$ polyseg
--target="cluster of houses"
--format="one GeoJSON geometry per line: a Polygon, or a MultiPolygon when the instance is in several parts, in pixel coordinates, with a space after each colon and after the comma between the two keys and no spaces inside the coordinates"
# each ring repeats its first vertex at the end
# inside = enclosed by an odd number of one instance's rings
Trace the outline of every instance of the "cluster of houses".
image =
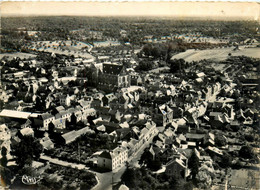
{"type": "MultiPolygon", "coordinates": [[[[38,77],[33,76],[32,72],[13,70],[15,71],[3,74],[13,86],[5,86],[4,102],[8,104],[14,100],[13,93],[22,94],[21,98],[26,97],[33,103],[26,103],[22,100],[18,100],[12,107],[1,110],[0,117],[5,122],[0,127],[1,147],[5,146],[10,153],[10,143],[12,127],[12,122],[17,121],[21,127],[17,127],[19,135],[35,135],[35,130],[42,131],[40,142],[46,150],[53,149],[57,141],[61,141],[65,145],[73,142],[79,137],[87,133],[95,133],[106,134],[117,141],[117,146],[112,149],[100,150],[99,154],[95,154],[95,164],[101,169],[115,170],[123,166],[126,162],[130,162],[136,155],[147,148],[152,159],[154,160],[159,157],[165,167],[164,172],[170,176],[180,175],[187,178],[190,173],[187,163],[191,153],[195,152],[200,162],[213,162],[211,157],[215,155],[222,157],[224,151],[239,150],[242,145],[228,134],[224,137],[229,144],[224,147],[218,147],[215,142],[215,135],[211,130],[221,130],[224,126],[237,127],[242,125],[251,126],[255,120],[255,111],[246,102],[241,100],[239,108],[234,95],[237,91],[237,85],[230,80],[234,68],[230,68],[225,71],[217,71],[213,68],[204,67],[185,70],[182,77],[169,73],[137,73],[132,69],[126,69],[124,65],[117,63],[102,62],[96,63],[91,61],[84,63],[87,69],[92,69],[91,75],[83,76],[77,75],[82,61],[76,60],[76,63],[61,67],[57,65],[48,69],[44,68],[37,69],[38,77]],[[55,142],[48,134],[51,130],[61,134],[55,142]],[[23,84],[19,86],[15,85],[15,81],[23,80],[23,84]],[[86,81],[92,79],[92,86],[86,86],[86,81]],[[84,124],[81,128],[77,128],[80,122],[84,124]],[[66,74],[61,76],[62,69],[66,74]]],[[[245,78],[241,89],[241,93],[251,92],[255,91],[256,86],[245,78]]],[[[32,60],[30,67],[34,68],[38,65],[37,61],[32,60]]],[[[19,64],[27,64],[26,61],[20,61],[19,64]]]]}
{"type": "MultiPolygon", "coordinates": [[[[177,80],[172,77],[168,85],[168,78],[167,74],[161,75],[148,75],[140,77],[143,88],[139,89],[140,97],[138,107],[139,112],[145,115],[146,118],[150,118],[156,125],[157,132],[152,141],[147,146],[152,159],[156,159],[156,157],[166,157],[164,161],[165,167],[165,171],[167,175],[177,175],[176,172],[184,177],[188,176],[190,172],[187,164],[192,152],[195,151],[200,163],[208,162],[213,163],[212,156],[217,156],[222,157],[224,151],[239,150],[242,146],[238,139],[229,137],[234,134],[231,132],[223,137],[228,141],[228,145],[221,147],[217,146],[215,142],[215,134],[210,131],[214,130],[221,131],[224,126],[238,127],[242,125],[247,126],[252,126],[256,114],[251,108],[237,109],[236,100],[231,96],[236,90],[236,85],[230,81],[228,75],[224,74],[223,79],[226,83],[221,82],[209,83],[203,88],[199,88],[201,84],[205,84],[205,81],[209,79],[206,72],[189,73],[190,76],[194,75],[197,80],[193,81],[177,80]],[[232,94],[221,97],[223,93],[227,95],[227,92],[232,94]],[[178,85],[171,85],[176,81],[178,81],[178,85]],[[204,133],[197,132],[203,128],[204,133]],[[203,151],[203,156],[199,155],[203,151]],[[167,154],[170,150],[171,154],[167,154]]],[[[103,166],[112,170],[114,169],[113,165],[115,156],[113,151],[105,151],[99,155],[98,160],[99,167],[103,166]],[[110,166],[105,166],[107,162],[109,160],[110,166]]],[[[123,151],[127,150],[131,152],[131,148],[126,149],[121,145],[123,151]]],[[[130,128],[135,129],[130,120],[129,122],[130,128]]],[[[123,161],[131,161],[131,153],[129,159],[123,161]]],[[[130,142],[125,140],[125,145],[130,142]]],[[[137,142],[140,138],[135,139],[137,142]]],[[[215,75],[211,75],[213,79],[215,75]]]]}
{"type": "Polygon", "coordinates": [[[98,155],[97,163],[97,167],[105,169],[112,170],[118,169],[121,165],[121,168],[127,162],[129,162],[134,155],[143,148],[147,147],[152,141],[154,137],[158,134],[158,129],[156,128],[156,124],[152,121],[146,121],[148,122],[139,127],[135,126],[132,130],[134,134],[133,137],[127,137],[130,132],[130,130],[122,131],[118,135],[119,129],[116,133],[115,131],[110,134],[115,136],[119,135],[120,141],[121,139],[121,144],[117,147],[111,151],[107,150],[103,151],[102,153],[98,155]]]}

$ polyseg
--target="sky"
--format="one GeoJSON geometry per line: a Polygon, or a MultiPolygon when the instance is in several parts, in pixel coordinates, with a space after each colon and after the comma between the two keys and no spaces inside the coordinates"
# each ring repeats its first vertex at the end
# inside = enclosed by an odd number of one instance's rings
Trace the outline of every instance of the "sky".
{"type": "Polygon", "coordinates": [[[254,2],[249,3],[247,2],[1,2],[1,16],[21,16],[44,15],[66,15],[99,16],[163,16],[186,17],[215,17],[238,18],[247,18],[257,20],[259,20],[260,10],[260,3],[254,2]]]}

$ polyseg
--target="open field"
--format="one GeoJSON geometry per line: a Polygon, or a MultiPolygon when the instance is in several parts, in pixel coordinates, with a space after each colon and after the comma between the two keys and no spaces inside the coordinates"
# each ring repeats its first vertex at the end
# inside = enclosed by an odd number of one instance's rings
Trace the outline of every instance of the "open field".
{"type": "Polygon", "coordinates": [[[247,170],[243,169],[241,170],[232,170],[231,175],[229,179],[229,185],[230,189],[234,190],[237,189],[252,189],[256,190],[259,189],[259,170],[256,171],[252,170],[247,170]]]}
{"type": "Polygon", "coordinates": [[[87,43],[75,41],[66,40],[68,41],[43,41],[33,42],[31,46],[29,46],[29,49],[39,51],[49,52],[54,53],[68,55],[73,55],[76,57],[93,58],[93,56],[86,51],[92,49],[92,45],[87,43]]]}
{"type": "Polygon", "coordinates": [[[25,59],[36,57],[36,55],[27,53],[15,52],[17,53],[4,53],[0,54],[0,59],[1,59],[6,56],[7,58],[8,56],[8,60],[12,60],[13,58],[18,57],[22,59],[27,58],[25,59]]]}
{"type": "Polygon", "coordinates": [[[56,41],[42,41],[32,42],[31,48],[33,49],[36,48],[43,49],[44,47],[55,48],[59,48],[57,47],[63,48],[61,47],[65,48],[65,47],[69,50],[79,50],[83,48],[89,48],[93,45],[87,43],[76,41],[67,40],[65,41],[58,40],[56,41]]]}
{"type": "Polygon", "coordinates": [[[107,40],[109,41],[105,41],[95,42],[93,43],[95,47],[106,47],[113,46],[117,46],[122,45],[118,42],[114,41],[107,40]]]}
{"type": "Polygon", "coordinates": [[[205,59],[215,60],[216,61],[220,61],[225,60],[229,55],[227,54],[231,53],[232,56],[242,56],[242,55],[256,58],[260,58],[260,48],[248,48],[240,47],[240,50],[238,50],[234,51],[234,48],[228,47],[230,48],[221,48],[213,49],[201,50],[197,50],[191,49],[181,53],[175,55],[170,59],[184,59],[184,60],[189,62],[193,61],[197,61],[205,59]]]}

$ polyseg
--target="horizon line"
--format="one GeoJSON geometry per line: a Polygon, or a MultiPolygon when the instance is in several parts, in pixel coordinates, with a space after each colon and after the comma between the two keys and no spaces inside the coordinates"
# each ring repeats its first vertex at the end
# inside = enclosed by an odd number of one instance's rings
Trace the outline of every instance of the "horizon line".
{"type": "Polygon", "coordinates": [[[187,19],[201,19],[205,20],[212,19],[216,20],[223,19],[232,19],[230,20],[239,19],[247,19],[255,21],[258,21],[255,19],[251,16],[238,16],[240,17],[234,16],[213,16],[209,15],[193,16],[189,16],[171,15],[128,15],[123,15],[117,14],[119,15],[114,14],[108,15],[95,15],[73,14],[59,14],[61,15],[55,14],[5,14],[1,15],[2,19],[4,17],[134,17],[141,17],[145,18],[146,17],[160,18],[187,19]]]}
{"type": "Polygon", "coordinates": [[[62,1],[35,1],[27,2],[29,1],[17,2],[10,1],[8,2],[1,2],[1,17],[21,17],[44,16],[73,16],[106,17],[156,17],[187,18],[191,18],[195,17],[200,18],[212,18],[216,19],[221,18],[230,19],[234,20],[234,18],[239,19],[259,20],[260,16],[260,2],[224,2],[222,1],[218,2],[214,1],[202,2],[186,1],[188,2],[178,1],[154,1],[156,2],[148,1],[138,2],[134,1],[98,2],[74,1],[76,2],[66,1],[68,2],[62,1]]]}

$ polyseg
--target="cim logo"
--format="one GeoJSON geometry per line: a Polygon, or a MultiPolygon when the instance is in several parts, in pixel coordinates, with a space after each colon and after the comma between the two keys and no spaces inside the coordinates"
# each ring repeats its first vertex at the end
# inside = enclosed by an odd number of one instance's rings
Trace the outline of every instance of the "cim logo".
{"type": "Polygon", "coordinates": [[[27,185],[33,185],[38,183],[41,179],[40,175],[39,177],[33,177],[25,175],[23,175],[22,178],[22,182],[27,185]]]}

